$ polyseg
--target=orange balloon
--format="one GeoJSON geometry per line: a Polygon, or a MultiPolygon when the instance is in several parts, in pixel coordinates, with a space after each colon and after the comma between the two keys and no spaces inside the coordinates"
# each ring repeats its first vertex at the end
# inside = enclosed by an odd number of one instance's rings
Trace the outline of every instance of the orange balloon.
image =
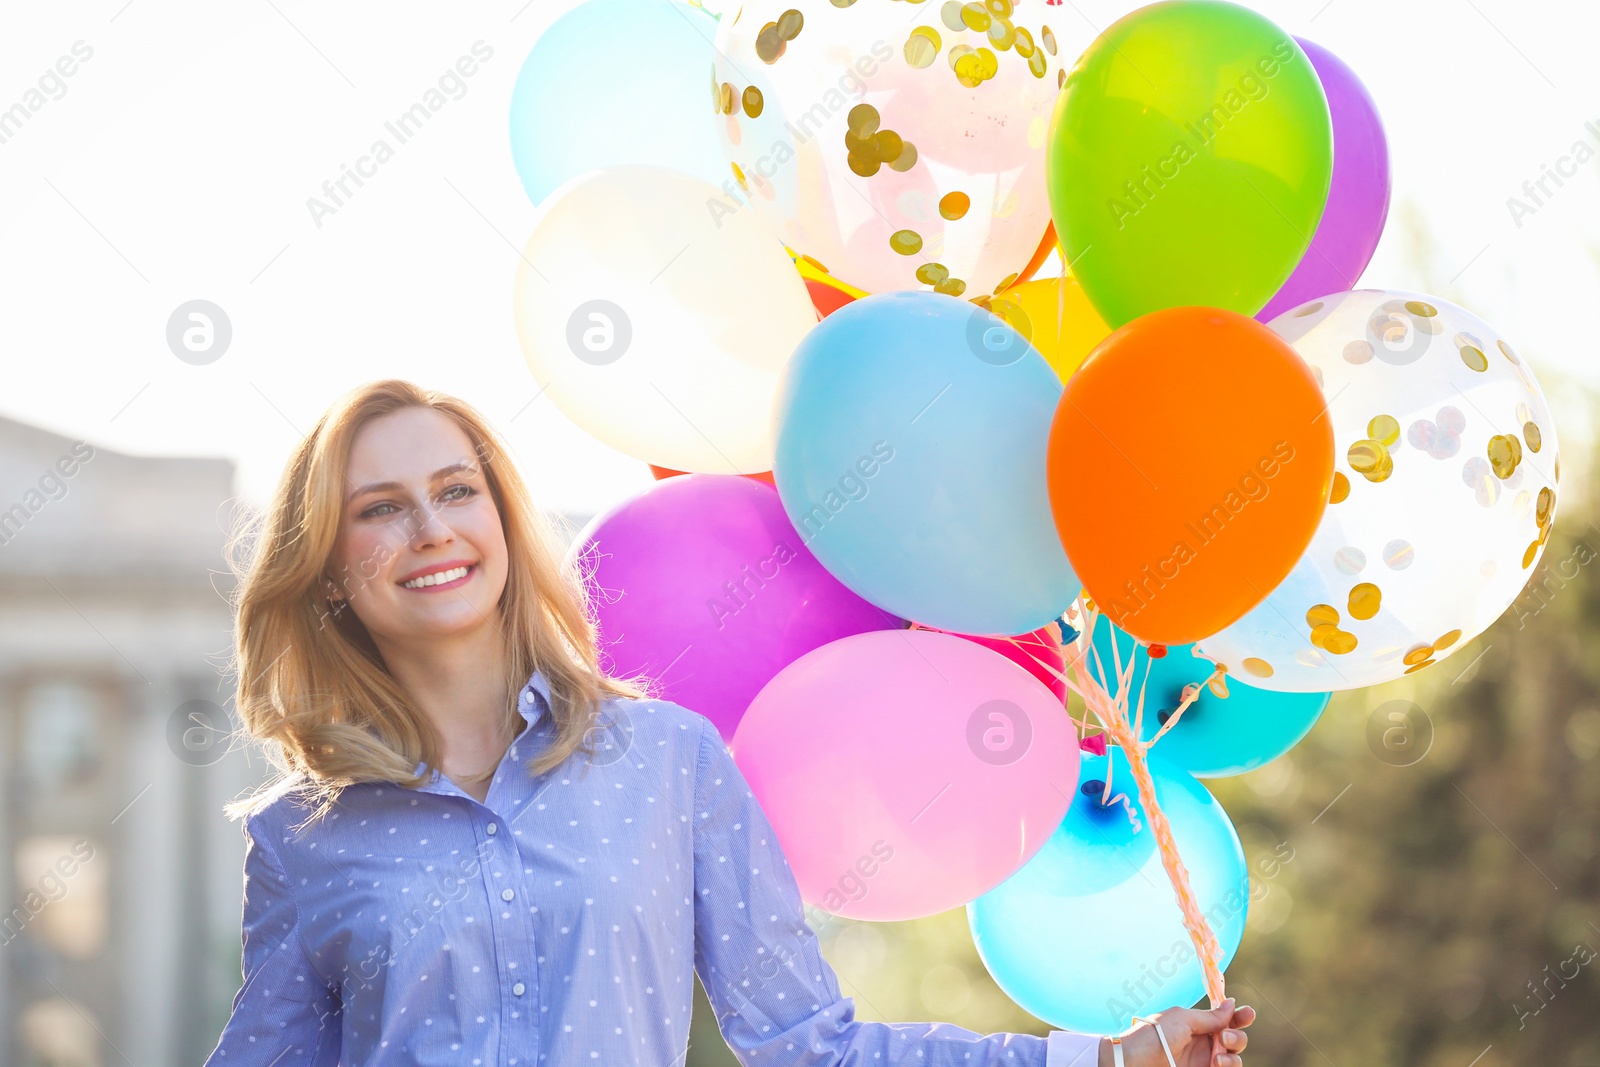
{"type": "Polygon", "coordinates": [[[1047,465],[1050,501],[1062,544],[1086,592],[1110,620],[1144,642],[1174,646],[1207,638],[1244,616],[1288,575],[1310,543],[1327,503],[1334,466],[1334,439],[1322,392],[1308,365],[1272,329],[1234,311],[1205,307],[1176,307],[1145,314],[1107,337],[1067,382],[1049,434],[1047,465]]]}
{"type": "MultiPolygon", "coordinates": [[[[649,465],[655,480],[663,480],[670,477],[678,476],[688,473],[672,469],[650,464],[649,465]]],[[[750,474],[741,476],[764,482],[775,486],[774,476],[771,471],[750,474]]]]}
{"type": "Polygon", "coordinates": [[[1013,287],[1025,283],[1035,275],[1053,250],[1057,247],[1057,236],[1053,221],[1047,224],[1047,228],[1036,251],[1025,268],[1012,283],[1013,287]]]}

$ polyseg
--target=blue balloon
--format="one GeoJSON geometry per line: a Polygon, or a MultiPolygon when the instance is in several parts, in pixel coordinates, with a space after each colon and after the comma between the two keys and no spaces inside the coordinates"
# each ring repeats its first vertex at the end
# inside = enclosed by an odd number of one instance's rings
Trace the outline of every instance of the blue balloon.
{"type": "Polygon", "coordinates": [[[857,594],[891,613],[932,627],[975,635],[1014,635],[1038,629],[1062,615],[1081,589],[1056,533],[1046,481],[1045,458],[1050,427],[1063,388],[1041,355],[1002,319],[967,301],[924,290],[874,294],[846,305],[819,323],[798,346],[784,374],[773,411],[777,435],[774,479],[790,520],[822,564],[857,594]]]}
{"type": "Polygon", "coordinates": [[[510,132],[513,161],[530,200],[536,205],[568,179],[592,169],[621,164],[653,164],[693,174],[720,188],[733,179],[716,132],[710,79],[718,20],[703,9],[677,0],[588,0],[557,19],[535,42],[520,69],[511,97],[510,132]]]}
{"type": "MultiPolygon", "coordinates": [[[[1134,1016],[1196,1003],[1205,993],[1202,969],[1186,929],[1124,754],[1113,745],[1109,757],[1083,753],[1079,792],[1061,825],[1036,855],[1006,882],[967,905],[969,924],[980,957],[1000,988],[1024,1009],[1055,1027],[1093,1034],[1115,1034],[1130,1028],[1134,1016]],[[1108,763],[1112,767],[1110,796],[1105,789],[1108,763]]],[[[1225,810],[1195,778],[1152,753],[1150,762],[1157,798],[1169,821],[1195,896],[1217,939],[1227,966],[1243,937],[1251,889],[1242,848],[1225,810]]]]}
{"type": "Polygon", "coordinates": [[[1102,615],[1097,619],[1092,648],[1091,670],[1098,676],[1103,669],[1109,693],[1118,693],[1113,642],[1124,668],[1133,657],[1129,715],[1136,709],[1140,684],[1145,686],[1144,713],[1140,737],[1146,741],[1153,737],[1180,703],[1186,685],[1200,684],[1200,695],[1157,745],[1155,751],[1197,777],[1214,778],[1236,775],[1258,768],[1286,753],[1310,731],[1329,703],[1330,694],[1267,691],[1251,687],[1232,674],[1225,677],[1227,698],[1218,697],[1205,683],[1216,667],[1213,661],[1193,654],[1194,644],[1168,646],[1165,657],[1152,660],[1144,647],[1102,615]]]}

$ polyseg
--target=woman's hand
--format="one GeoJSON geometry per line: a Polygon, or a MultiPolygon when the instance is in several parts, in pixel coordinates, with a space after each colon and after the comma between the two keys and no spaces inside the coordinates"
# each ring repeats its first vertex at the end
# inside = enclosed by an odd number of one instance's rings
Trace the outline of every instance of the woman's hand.
{"type": "MultiPolygon", "coordinates": [[[[1242,1030],[1252,1024],[1257,1013],[1248,1006],[1235,1008],[1235,999],[1229,998],[1214,1010],[1174,1008],[1157,1013],[1122,1039],[1125,1067],[1168,1067],[1167,1056],[1153,1027],[1159,1026],[1171,1049],[1173,1061],[1179,1067],[1242,1067],[1241,1054],[1247,1043],[1247,1036],[1242,1030]],[[1213,1035],[1220,1031],[1223,1050],[1213,1055],[1213,1035]]],[[[1100,1067],[1110,1067],[1114,1062],[1109,1041],[1102,1041],[1100,1067]]]]}

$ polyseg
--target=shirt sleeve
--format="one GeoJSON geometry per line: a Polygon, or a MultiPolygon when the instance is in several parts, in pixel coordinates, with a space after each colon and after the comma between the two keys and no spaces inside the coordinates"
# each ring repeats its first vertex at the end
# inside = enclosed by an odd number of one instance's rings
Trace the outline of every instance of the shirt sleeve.
{"type": "Polygon", "coordinates": [[[981,1035],[950,1023],[885,1023],[855,1020],[853,999],[841,996],[836,975],[821,954],[818,939],[806,922],[798,887],[770,824],[713,725],[702,720],[694,815],[695,965],[715,1010],[724,1040],[746,1067],[849,1067],[905,1064],[923,1067],[1096,1067],[1100,1039],[1057,1030],[1047,1037],[1007,1033],[981,1035]]]}
{"type": "Polygon", "coordinates": [[[336,988],[330,987],[311,964],[303,948],[297,909],[289,880],[272,842],[273,830],[250,817],[242,824],[246,840],[242,934],[243,985],[233,999],[231,1015],[217,1045],[206,1061],[206,1067],[302,1067],[333,1067],[339,1060],[341,1037],[341,1007],[336,988]]]}

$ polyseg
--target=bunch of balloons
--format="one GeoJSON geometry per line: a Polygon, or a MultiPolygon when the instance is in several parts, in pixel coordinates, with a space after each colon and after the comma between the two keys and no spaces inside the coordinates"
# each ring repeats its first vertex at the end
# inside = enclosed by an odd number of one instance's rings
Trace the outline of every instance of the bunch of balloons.
{"type": "Polygon", "coordinates": [[[1419,292],[1355,288],[1381,236],[1391,194],[1387,145],[1375,104],[1353,71],[1329,51],[1225,0],[1169,0],[1136,10],[1093,38],[1080,20],[1022,0],[747,0],[720,18],[685,0],[585,0],[541,35],[520,70],[511,105],[512,158],[537,212],[515,279],[515,322],[530,370],[559,409],[602,442],[652,466],[657,483],[591,522],[571,550],[586,572],[608,669],[654,677],[665,696],[715,721],[773,824],[808,903],[859,920],[911,919],[965,904],[979,953],[1001,987],[1040,1019],[1079,1031],[1114,1033],[1156,1008],[1221,994],[1221,975],[1242,937],[1252,887],[1237,833],[1200,779],[1244,773],[1284,754],[1313,727],[1332,693],[1419,672],[1463,647],[1510,606],[1553,529],[1559,460],[1550,409],[1527,363],[1496,329],[1454,304],[1419,292]]]}

